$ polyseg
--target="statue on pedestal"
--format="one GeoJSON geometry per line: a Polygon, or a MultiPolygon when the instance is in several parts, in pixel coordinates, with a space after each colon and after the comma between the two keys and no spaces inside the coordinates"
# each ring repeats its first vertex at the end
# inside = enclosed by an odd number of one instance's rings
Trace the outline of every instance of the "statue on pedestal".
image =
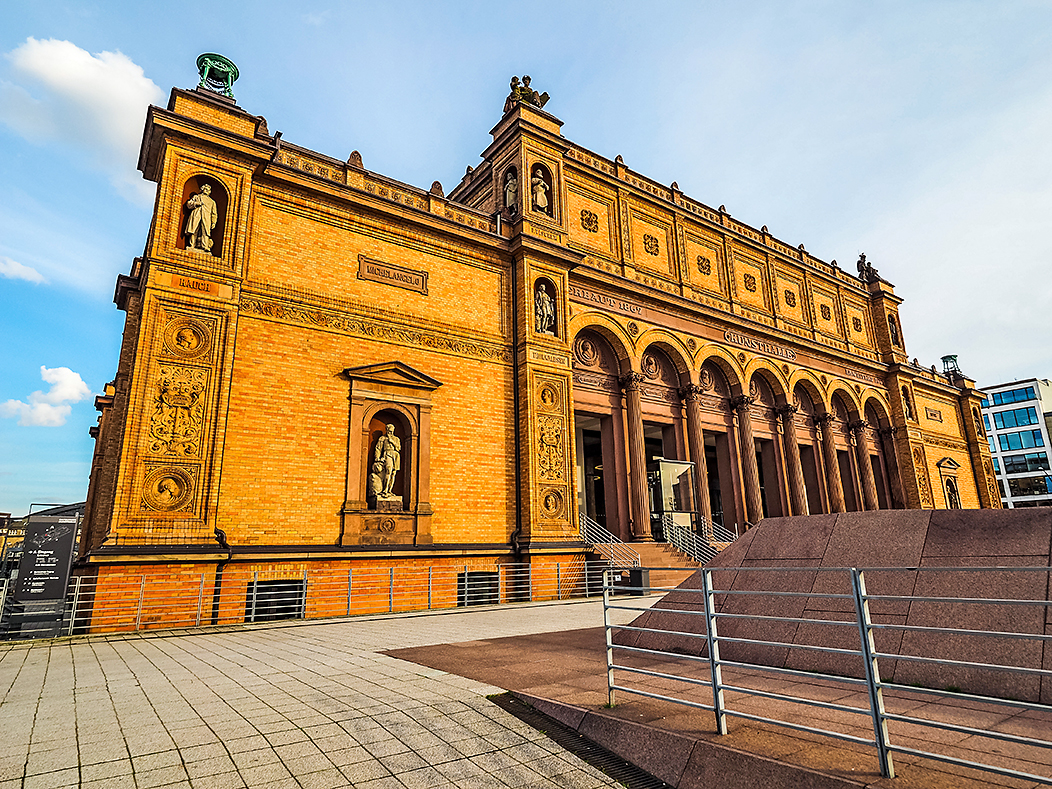
{"type": "Polygon", "coordinates": [[[213,245],[212,232],[217,224],[218,214],[215,200],[211,198],[211,188],[210,184],[204,184],[199,193],[192,196],[187,202],[186,206],[190,211],[184,232],[186,239],[187,248],[200,251],[211,252],[213,245]]]}
{"type": "Polygon", "coordinates": [[[395,434],[395,425],[387,424],[385,433],[377,440],[374,451],[374,457],[369,476],[369,495],[375,497],[378,503],[382,501],[396,501],[401,502],[401,497],[393,493],[396,476],[400,468],[400,440],[395,434]]]}

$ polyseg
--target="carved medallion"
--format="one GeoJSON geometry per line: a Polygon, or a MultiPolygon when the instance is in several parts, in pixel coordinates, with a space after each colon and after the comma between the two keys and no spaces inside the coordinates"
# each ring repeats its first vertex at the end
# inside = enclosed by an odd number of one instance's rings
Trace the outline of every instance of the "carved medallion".
{"type": "Polygon", "coordinates": [[[822,319],[828,321],[832,318],[830,306],[823,304],[820,307],[820,312],[822,319]]]}
{"type": "Polygon", "coordinates": [[[581,209],[580,219],[582,228],[591,233],[597,233],[599,229],[599,223],[597,214],[587,209],[581,209]]]}
{"type": "Polygon", "coordinates": [[[601,355],[599,347],[589,338],[585,336],[578,336],[574,343],[574,355],[576,360],[582,365],[586,367],[594,367],[599,365],[601,355]]]}
{"type": "Polygon", "coordinates": [[[688,338],[686,343],[688,350],[692,353],[696,352],[697,348],[697,341],[693,338],[688,338]]]}
{"type": "Polygon", "coordinates": [[[538,398],[542,407],[546,410],[558,410],[561,405],[561,399],[558,389],[552,384],[546,383],[540,386],[538,393],[538,398]]]}
{"type": "Polygon", "coordinates": [[[797,306],[797,300],[795,292],[787,288],[784,292],[784,296],[785,302],[789,307],[794,308],[797,306]]]}
{"type": "Polygon", "coordinates": [[[634,322],[629,322],[627,326],[627,330],[628,334],[634,338],[639,334],[639,329],[638,325],[634,322]]]}
{"type": "Polygon", "coordinates": [[[648,379],[657,379],[661,373],[659,360],[653,354],[645,353],[642,358],[641,363],[641,370],[648,379]]]}
{"type": "Polygon", "coordinates": [[[180,317],[169,322],[164,331],[163,340],[165,350],[171,354],[186,359],[193,359],[207,354],[212,346],[209,332],[206,326],[201,322],[188,317],[180,317]]]}
{"type": "Polygon", "coordinates": [[[562,492],[559,490],[550,488],[543,491],[541,497],[541,506],[545,517],[552,519],[556,519],[563,515],[564,503],[562,492]]]}
{"type": "Polygon", "coordinates": [[[700,374],[699,382],[700,386],[703,391],[709,391],[713,389],[715,384],[713,375],[709,370],[703,367],[700,374]]]}
{"type": "Polygon", "coordinates": [[[144,481],[142,495],[144,509],[169,512],[186,508],[192,500],[194,491],[194,479],[186,469],[172,466],[157,468],[148,473],[144,481]]]}
{"type": "Polygon", "coordinates": [[[390,517],[384,517],[379,523],[378,528],[380,532],[389,533],[394,531],[396,524],[394,518],[390,517]]]}
{"type": "Polygon", "coordinates": [[[645,251],[651,255],[658,256],[660,249],[658,239],[654,236],[650,234],[644,234],[643,239],[645,251]]]}
{"type": "Polygon", "coordinates": [[[863,325],[861,319],[857,317],[852,317],[852,326],[855,332],[861,333],[863,330],[863,325]]]}
{"type": "Polygon", "coordinates": [[[742,367],[744,367],[747,361],[747,356],[742,352],[738,352],[737,359],[742,367]]]}
{"type": "Polygon", "coordinates": [[[702,255],[698,255],[696,261],[699,272],[703,275],[711,275],[712,271],[712,263],[709,259],[702,255]]]}
{"type": "Polygon", "coordinates": [[[753,292],[757,292],[757,281],[755,276],[749,273],[744,273],[744,284],[747,291],[753,292]]]}
{"type": "Polygon", "coordinates": [[[557,481],[563,480],[564,466],[563,431],[562,418],[557,416],[540,416],[538,420],[539,438],[538,465],[541,479],[557,481]]]}
{"type": "Polygon", "coordinates": [[[207,371],[184,367],[163,365],[157,387],[157,394],[154,400],[154,410],[150,420],[149,433],[151,440],[150,451],[155,453],[178,454],[186,456],[198,454],[203,415],[203,399],[207,383],[207,371]]]}

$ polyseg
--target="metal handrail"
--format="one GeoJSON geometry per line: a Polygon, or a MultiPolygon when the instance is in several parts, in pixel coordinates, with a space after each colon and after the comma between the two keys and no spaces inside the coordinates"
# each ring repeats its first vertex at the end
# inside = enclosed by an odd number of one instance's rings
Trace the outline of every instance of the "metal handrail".
{"type": "Polygon", "coordinates": [[[584,514],[579,512],[580,531],[583,540],[597,548],[606,558],[609,566],[626,568],[639,567],[641,563],[641,558],[637,551],[631,548],[618,537],[601,525],[584,514]]]}
{"type": "MultiPolygon", "coordinates": [[[[963,661],[946,656],[938,658],[877,651],[873,633],[883,626],[873,623],[869,608],[870,601],[890,599],[888,595],[868,594],[864,570],[855,568],[737,567],[727,569],[775,572],[780,576],[786,570],[847,574],[852,593],[753,591],[777,599],[804,595],[853,600],[854,621],[806,620],[814,624],[857,626],[860,648],[850,649],[803,643],[789,643],[719,635],[718,619],[769,619],[773,617],[719,611],[715,595],[726,595],[733,590],[713,588],[713,575],[721,568],[702,568],[700,589],[689,590],[701,594],[697,610],[662,609],[668,615],[692,614],[705,616],[704,632],[688,628],[683,632],[638,625],[612,625],[609,611],[626,607],[610,603],[611,586],[604,586],[604,624],[606,628],[608,704],[614,706],[616,690],[715,712],[717,733],[726,735],[728,715],[875,746],[882,776],[894,778],[893,753],[931,758],[944,762],[1052,786],[1052,775],[1036,775],[990,763],[986,764],[934,751],[894,745],[888,731],[888,721],[905,722],[976,737],[986,738],[1052,751],[1052,739],[1039,739],[1009,732],[966,727],[954,722],[886,712],[883,697],[884,689],[914,691],[951,699],[984,700],[978,695],[960,693],[957,689],[915,688],[881,680],[877,659],[920,661],[947,666],[1028,674],[1038,679],[1052,675],[1047,669],[963,661]],[[820,651],[832,654],[862,656],[863,678],[809,672],[805,675],[828,681],[867,686],[868,700],[860,706],[847,706],[816,697],[787,695],[723,680],[724,669],[762,670],[805,677],[801,670],[721,658],[720,645],[733,643],[820,651]],[[873,727],[872,739],[730,709],[724,691],[870,716],[873,727]],[[661,649],[616,644],[613,631],[626,631],[707,639],[708,655],[687,654],[661,649]],[[692,687],[701,684],[712,688],[713,704],[699,703],[694,695],[679,699],[668,686],[669,678],[692,687]],[[616,650],[663,659],[662,671],[615,663],[616,650]],[[615,681],[615,669],[660,680],[660,694],[652,687],[630,687],[615,681]],[[687,671],[697,661],[708,663],[711,679],[702,680],[687,671]],[[668,666],[668,661],[688,661],[677,668],[668,666]]],[[[916,626],[920,629],[997,638],[1029,638],[1041,643],[1050,639],[1049,635],[916,626]]],[[[942,598],[938,601],[963,605],[1003,605],[1008,601],[998,598],[942,598]]],[[[1048,710],[1047,705],[992,697],[989,702],[1022,710],[1048,710]]],[[[991,572],[1021,569],[1052,573],[1052,568],[992,568],[991,572]]],[[[1048,608],[1047,600],[1020,600],[1015,602],[1048,608]]],[[[930,597],[893,596],[897,600],[934,599],[930,597]]],[[[1032,760],[1039,765],[1048,763],[1043,753],[1032,760]]],[[[646,588],[638,588],[637,593],[646,594],[646,588]]]]}
{"type": "Polygon", "coordinates": [[[705,564],[717,555],[719,551],[695,532],[681,526],[674,521],[671,515],[666,513],[662,519],[662,527],[664,535],[666,541],[678,550],[701,564],[705,564]]]}

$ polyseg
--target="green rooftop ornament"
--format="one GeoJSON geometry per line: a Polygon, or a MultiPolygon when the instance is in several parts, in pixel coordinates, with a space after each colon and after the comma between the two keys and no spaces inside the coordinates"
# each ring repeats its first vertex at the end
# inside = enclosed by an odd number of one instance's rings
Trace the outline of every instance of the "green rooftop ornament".
{"type": "Polygon", "coordinates": [[[239,71],[235,64],[222,55],[211,53],[204,53],[198,57],[196,63],[200,76],[199,86],[233,99],[232,85],[239,78],[239,71]]]}

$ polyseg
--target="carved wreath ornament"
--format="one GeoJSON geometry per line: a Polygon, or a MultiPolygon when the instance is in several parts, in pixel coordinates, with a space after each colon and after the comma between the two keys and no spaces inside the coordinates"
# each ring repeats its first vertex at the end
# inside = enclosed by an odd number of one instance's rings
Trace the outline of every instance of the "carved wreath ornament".
{"type": "Polygon", "coordinates": [[[659,243],[657,238],[650,234],[646,234],[643,236],[644,248],[648,254],[656,256],[659,254],[659,243]]]}
{"type": "Polygon", "coordinates": [[[587,231],[593,233],[597,233],[599,229],[599,223],[597,214],[587,209],[582,209],[580,214],[582,228],[587,231]]]}
{"type": "Polygon", "coordinates": [[[784,292],[784,296],[785,302],[790,308],[795,308],[797,304],[796,294],[791,290],[787,288],[784,292]]]}
{"type": "Polygon", "coordinates": [[[712,264],[709,259],[702,255],[697,255],[697,266],[700,273],[707,276],[712,274],[712,264]]]}
{"type": "Polygon", "coordinates": [[[757,281],[755,276],[749,273],[744,273],[744,285],[746,289],[751,292],[757,292],[757,281]]]}

